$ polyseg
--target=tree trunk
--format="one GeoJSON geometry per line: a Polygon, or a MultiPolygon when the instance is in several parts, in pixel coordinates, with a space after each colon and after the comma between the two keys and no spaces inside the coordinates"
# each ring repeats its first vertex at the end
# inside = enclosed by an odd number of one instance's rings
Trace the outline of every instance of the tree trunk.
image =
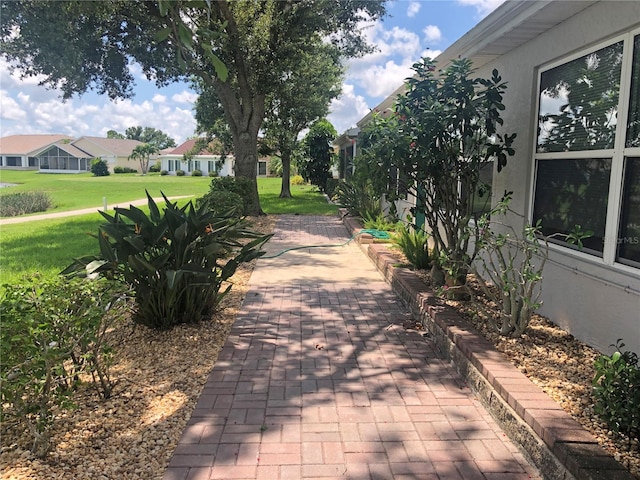
{"type": "Polygon", "coordinates": [[[290,187],[290,169],[291,157],[290,152],[284,151],[281,152],[282,172],[282,176],[281,191],[279,197],[282,198],[292,198],[290,187]]]}
{"type": "Polygon", "coordinates": [[[232,89],[229,82],[222,82],[215,80],[213,84],[219,99],[223,106],[226,119],[230,128],[233,140],[235,163],[235,176],[247,178],[252,181],[252,189],[245,214],[252,216],[264,215],[260,205],[257,186],[258,133],[263,121],[264,116],[265,96],[261,94],[253,95],[245,77],[240,76],[238,82],[239,86],[237,92],[232,89]]]}
{"type": "Polygon", "coordinates": [[[250,198],[247,204],[247,209],[246,214],[252,216],[264,215],[260,205],[257,186],[257,135],[253,136],[247,132],[243,132],[238,135],[234,135],[235,174],[235,176],[247,178],[252,180],[252,190],[250,193],[250,198]]]}

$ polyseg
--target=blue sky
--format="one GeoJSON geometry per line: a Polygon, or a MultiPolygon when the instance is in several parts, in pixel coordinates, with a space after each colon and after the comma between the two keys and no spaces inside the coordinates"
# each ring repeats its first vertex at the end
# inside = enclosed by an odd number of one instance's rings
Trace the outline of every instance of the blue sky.
{"type": "MultiPolygon", "coordinates": [[[[411,65],[424,55],[435,56],[454,42],[500,4],[504,0],[396,0],[388,4],[389,16],[380,21],[367,24],[365,32],[369,41],[377,47],[376,52],[361,58],[349,60],[341,97],[332,102],[329,119],[340,133],[352,126],[398,87],[412,74],[411,65]]],[[[34,133],[59,133],[78,137],[83,135],[104,136],[111,129],[122,132],[128,127],[138,125],[154,127],[167,133],[179,143],[194,135],[195,123],[192,109],[195,95],[185,84],[176,84],[160,89],[145,79],[140,70],[133,65],[132,70],[137,80],[134,98],[115,102],[91,92],[63,103],[59,92],[38,86],[38,78],[22,80],[16,75],[9,74],[4,60],[0,60],[0,136],[34,133]]]]}

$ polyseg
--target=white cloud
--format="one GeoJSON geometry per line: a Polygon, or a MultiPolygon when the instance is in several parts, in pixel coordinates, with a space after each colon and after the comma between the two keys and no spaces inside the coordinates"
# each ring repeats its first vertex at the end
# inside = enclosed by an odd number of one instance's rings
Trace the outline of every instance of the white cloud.
{"type": "Polygon", "coordinates": [[[347,77],[347,82],[365,90],[365,95],[369,97],[383,98],[400,86],[411,73],[411,66],[420,56],[423,49],[418,35],[408,30],[396,27],[386,31],[380,22],[372,23],[366,34],[370,43],[376,46],[377,52],[349,61],[347,77]]]}
{"type": "Polygon", "coordinates": [[[152,127],[163,131],[180,143],[194,134],[196,125],[190,103],[197,97],[186,89],[174,95],[152,90],[148,100],[127,99],[112,101],[105,96],[89,94],[62,102],[59,90],[49,90],[32,81],[22,81],[17,72],[10,74],[6,68],[7,64],[0,61],[0,128],[1,136],[16,134],[43,134],[60,133],[76,137],[85,136],[105,136],[108,129],[123,132],[129,127],[138,125],[152,127]]]}
{"type": "Polygon", "coordinates": [[[480,17],[484,17],[490,13],[494,10],[506,0],[456,0],[461,4],[467,6],[471,6],[475,7],[477,12],[480,17]]]}
{"type": "Polygon", "coordinates": [[[415,1],[411,1],[413,2],[410,2],[408,7],[407,10],[407,16],[410,17],[414,17],[420,10],[421,6],[420,2],[415,1]]]}
{"type": "Polygon", "coordinates": [[[4,90],[0,90],[0,122],[3,122],[4,119],[15,121],[20,121],[26,119],[26,113],[14,99],[8,96],[8,93],[4,90]]]}
{"type": "Polygon", "coordinates": [[[175,94],[171,97],[173,102],[179,103],[192,104],[197,100],[198,95],[192,91],[187,90],[183,90],[181,93],[175,94]]]}
{"type": "Polygon", "coordinates": [[[432,25],[427,25],[423,30],[425,40],[429,43],[438,43],[442,39],[442,35],[441,31],[438,26],[432,25]]]}
{"type": "Polygon", "coordinates": [[[354,127],[359,120],[369,113],[370,109],[365,100],[362,96],[356,94],[354,90],[354,86],[350,84],[344,84],[341,96],[331,101],[330,112],[327,119],[332,123],[339,134],[352,127],[354,127]]]}

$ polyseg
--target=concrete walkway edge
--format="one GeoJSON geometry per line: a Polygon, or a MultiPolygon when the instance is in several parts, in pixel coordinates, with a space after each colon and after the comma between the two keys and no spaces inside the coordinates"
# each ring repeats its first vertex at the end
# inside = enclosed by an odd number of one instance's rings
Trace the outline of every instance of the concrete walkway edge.
{"type": "MultiPolygon", "coordinates": [[[[593,436],[538,387],[534,384],[467,323],[454,309],[439,301],[434,292],[429,289],[419,277],[407,269],[395,267],[397,261],[387,250],[387,246],[375,244],[368,236],[358,236],[357,240],[360,246],[394,290],[432,335],[437,346],[465,380],[500,426],[516,444],[520,446],[547,480],[577,479],[582,480],[634,480],[634,476],[601,447],[593,436]]],[[[363,228],[357,219],[344,216],[342,220],[349,231],[355,233],[363,228]]]]}

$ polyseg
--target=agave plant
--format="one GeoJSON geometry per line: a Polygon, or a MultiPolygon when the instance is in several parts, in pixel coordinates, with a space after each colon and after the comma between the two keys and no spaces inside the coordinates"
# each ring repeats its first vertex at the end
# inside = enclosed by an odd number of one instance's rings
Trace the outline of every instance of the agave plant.
{"type": "Polygon", "coordinates": [[[192,323],[208,317],[231,287],[223,288],[223,283],[231,277],[241,263],[250,261],[262,255],[261,247],[270,238],[249,230],[245,220],[228,216],[218,216],[203,205],[197,209],[191,202],[180,208],[165,197],[163,213],[147,191],[149,214],[136,207],[116,208],[114,216],[100,211],[107,222],[100,226],[98,236],[100,255],[77,258],[62,274],[84,273],[89,276],[107,275],[127,283],[135,293],[134,321],[153,328],[166,329],[180,323],[192,323]]]}

